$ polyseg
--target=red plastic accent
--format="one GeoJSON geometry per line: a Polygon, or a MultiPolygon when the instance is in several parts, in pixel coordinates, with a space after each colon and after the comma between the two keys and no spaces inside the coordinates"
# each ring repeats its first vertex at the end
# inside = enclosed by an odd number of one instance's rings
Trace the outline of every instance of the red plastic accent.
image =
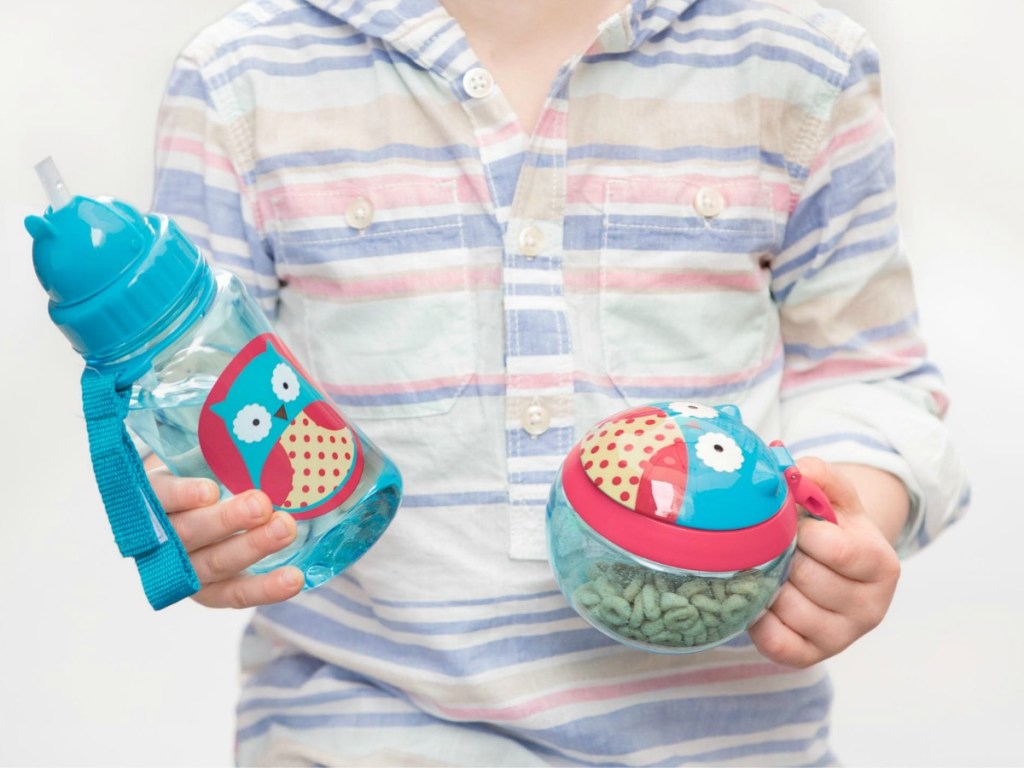
{"type": "Polygon", "coordinates": [[[829,500],[821,489],[813,482],[804,477],[795,465],[785,470],[784,474],[790,491],[790,495],[795,499],[796,503],[805,508],[811,516],[837,524],[837,518],[829,500]]]}
{"type": "Polygon", "coordinates": [[[785,503],[778,513],[763,522],[751,527],[728,531],[694,529],[637,514],[612,500],[591,482],[583,469],[578,445],[567,456],[562,469],[563,488],[569,502],[582,520],[601,536],[617,546],[635,555],[665,565],[694,571],[727,572],[756,567],[769,562],[785,552],[796,535],[798,517],[792,491],[788,494],[785,503]]]}

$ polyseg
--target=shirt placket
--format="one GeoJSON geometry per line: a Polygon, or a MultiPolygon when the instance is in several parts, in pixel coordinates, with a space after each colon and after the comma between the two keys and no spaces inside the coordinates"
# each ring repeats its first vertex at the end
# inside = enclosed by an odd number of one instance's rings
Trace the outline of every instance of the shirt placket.
{"type": "MultiPolygon", "coordinates": [[[[502,230],[502,278],[505,348],[505,435],[509,501],[509,555],[514,559],[543,559],[546,555],[544,516],[547,497],[561,462],[573,443],[573,359],[562,279],[563,231],[566,153],[565,100],[558,91],[549,100],[528,146],[507,101],[494,91],[491,75],[477,65],[463,75],[463,85],[470,99],[465,103],[476,130],[481,156],[496,203],[495,212],[502,230]],[[509,162],[517,153],[521,160],[518,175],[507,173],[509,162]],[[503,180],[510,185],[515,178],[514,190],[500,188],[503,180]]],[[[567,80],[567,70],[558,82],[567,80]]]]}

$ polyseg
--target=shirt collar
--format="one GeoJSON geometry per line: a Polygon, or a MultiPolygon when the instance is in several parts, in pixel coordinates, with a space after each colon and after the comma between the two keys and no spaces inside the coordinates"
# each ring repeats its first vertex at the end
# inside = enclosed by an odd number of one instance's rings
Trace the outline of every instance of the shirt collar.
{"type": "MultiPolygon", "coordinates": [[[[438,0],[306,0],[312,5],[345,22],[369,37],[385,41],[424,67],[449,76],[457,75],[464,64],[458,47],[466,48],[466,43],[454,21],[438,0]]],[[[621,11],[612,16],[600,26],[597,40],[590,53],[623,53],[636,48],[652,36],[664,30],[697,0],[628,0],[621,11]]]]}

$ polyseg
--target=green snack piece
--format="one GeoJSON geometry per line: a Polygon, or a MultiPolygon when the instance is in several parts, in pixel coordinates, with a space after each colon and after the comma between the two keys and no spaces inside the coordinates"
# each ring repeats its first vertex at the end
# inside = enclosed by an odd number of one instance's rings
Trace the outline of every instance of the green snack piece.
{"type": "Polygon", "coordinates": [[[660,598],[660,606],[663,612],[671,609],[689,605],[689,601],[684,597],[672,591],[662,591],[660,598]]]}
{"type": "Polygon", "coordinates": [[[576,591],[576,600],[583,605],[590,608],[601,602],[601,595],[588,583],[580,586],[576,591]]]}
{"type": "Polygon", "coordinates": [[[680,633],[666,630],[650,638],[650,642],[665,645],[679,645],[682,641],[682,636],[680,633]]]}
{"type": "Polygon", "coordinates": [[[672,588],[666,575],[661,573],[655,573],[653,579],[653,584],[659,593],[663,593],[672,591],[672,588]]]}
{"type": "Polygon", "coordinates": [[[643,588],[641,592],[640,598],[643,602],[644,615],[649,620],[654,620],[660,618],[662,612],[660,606],[660,597],[656,588],[651,584],[646,584],[643,588]]]}
{"type": "Polygon", "coordinates": [[[698,618],[699,614],[698,609],[691,605],[686,605],[673,608],[663,614],[663,618],[666,623],[666,626],[682,624],[686,622],[690,622],[698,618]]]}
{"type": "Polygon", "coordinates": [[[645,622],[641,627],[641,631],[647,638],[665,631],[665,624],[663,620],[659,619],[658,620],[645,622]]]}
{"type": "Polygon", "coordinates": [[[691,604],[699,609],[703,612],[707,612],[716,614],[720,614],[722,609],[721,603],[705,595],[698,594],[690,598],[691,604]]]}
{"type": "Polygon", "coordinates": [[[616,585],[605,575],[600,575],[594,583],[596,590],[603,598],[612,596],[621,598],[621,589],[616,585]]]}
{"type": "Polygon", "coordinates": [[[691,600],[696,595],[700,594],[707,595],[710,589],[707,583],[704,579],[693,579],[682,583],[676,590],[678,594],[691,600]]]}
{"type": "Polygon", "coordinates": [[[603,597],[600,606],[601,612],[601,616],[607,623],[617,627],[626,624],[629,619],[631,611],[631,607],[629,603],[619,595],[608,595],[603,597]]]}
{"type": "Polygon", "coordinates": [[[701,618],[706,627],[717,627],[721,625],[722,621],[717,615],[707,611],[701,611],[701,618]]]}
{"type": "Polygon", "coordinates": [[[638,593],[633,602],[632,609],[629,621],[629,626],[635,629],[640,627],[644,620],[643,600],[638,593]]]}
{"type": "Polygon", "coordinates": [[[622,595],[625,600],[632,602],[640,592],[643,586],[643,578],[640,576],[634,576],[627,586],[624,588],[622,595]]]}
{"type": "Polygon", "coordinates": [[[734,595],[741,595],[753,598],[760,594],[762,589],[756,580],[749,578],[731,580],[726,586],[726,591],[734,595]]]}
{"type": "Polygon", "coordinates": [[[697,620],[688,628],[681,631],[684,638],[692,638],[706,634],[706,628],[702,621],[697,620]]]}
{"type": "Polygon", "coordinates": [[[724,581],[720,579],[714,579],[711,583],[712,594],[716,600],[720,602],[726,600],[726,585],[724,581]]]}
{"type": "Polygon", "coordinates": [[[722,604],[722,613],[733,613],[745,611],[749,605],[748,600],[743,596],[739,594],[732,594],[725,599],[722,604]]]}

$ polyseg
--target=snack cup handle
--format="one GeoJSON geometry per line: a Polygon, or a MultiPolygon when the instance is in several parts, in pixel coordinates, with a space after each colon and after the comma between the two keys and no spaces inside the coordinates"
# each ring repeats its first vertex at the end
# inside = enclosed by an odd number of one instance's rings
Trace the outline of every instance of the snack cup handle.
{"type": "Polygon", "coordinates": [[[797,504],[805,508],[811,516],[828,521],[835,524],[837,520],[833,509],[828,499],[822,490],[813,482],[804,477],[796,466],[791,466],[785,470],[784,474],[789,487],[797,504]]]}

